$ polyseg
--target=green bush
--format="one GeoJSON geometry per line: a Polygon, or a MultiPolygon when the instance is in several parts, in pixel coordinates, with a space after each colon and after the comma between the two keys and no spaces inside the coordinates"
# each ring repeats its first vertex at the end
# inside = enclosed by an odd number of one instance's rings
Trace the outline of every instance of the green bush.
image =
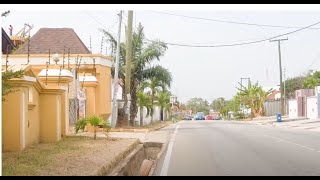
{"type": "Polygon", "coordinates": [[[234,117],[237,119],[242,120],[246,118],[246,117],[245,113],[241,112],[236,112],[235,114],[234,112],[234,117]]]}
{"type": "Polygon", "coordinates": [[[87,117],[80,119],[76,122],[75,127],[76,133],[78,133],[80,129],[82,132],[89,123],[92,127],[93,125],[94,133],[94,139],[96,139],[96,134],[97,128],[103,128],[106,133],[108,133],[110,131],[111,127],[108,121],[102,118],[103,117],[95,116],[90,116],[92,117],[87,117]]]}

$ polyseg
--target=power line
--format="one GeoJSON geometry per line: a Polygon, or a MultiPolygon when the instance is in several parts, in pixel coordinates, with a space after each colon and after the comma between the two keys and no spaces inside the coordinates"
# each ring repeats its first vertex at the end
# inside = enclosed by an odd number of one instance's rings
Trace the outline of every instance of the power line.
{"type": "Polygon", "coordinates": [[[83,12],[84,12],[96,22],[102,26],[103,27],[107,29],[109,29],[107,30],[113,33],[113,34],[117,34],[115,32],[110,29],[118,22],[115,22],[112,26],[108,28],[102,23],[101,22],[100,20],[87,12],[88,11],[83,10],[83,12]]]}
{"type": "Polygon", "coordinates": [[[318,59],[319,61],[318,55],[319,57],[319,52],[316,56],[316,57],[312,62],[306,69],[306,70],[302,72],[302,74],[307,73],[310,69],[311,71],[311,68],[315,63],[318,59]]]}
{"type": "MultiPolygon", "coordinates": [[[[295,33],[319,24],[320,24],[320,22],[319,22],[312,24],[308,26],[295,30],[290,32],[278,35],[268,38],[254,41],[241,43],[228,44],[212,45],[198,45],[184,44],[180,44],[168,42],[164,42],[165,44],[170,45],[176,46],[191,47],[223,47],[238,46],[243,45],[254,44],[267,41],[280,37],[295,33]]],[[[148,39],[147,39],[149,41],[153,41],[148,39]]]]}
{"type": "MultiPolygon", "coordinates": [[[[174,16],[187,18],[201,20],[211,21],[224,23],[237,24],[241,25],[256,26],[264,27],[279,28],[287,28],[296,29],[301,28],[303,27],[293,26],[287,26],[275,25],[263,24],[251,23],[243,22],[231,21],[215,19],[208,18],[198,17],[183,15],[176,14],[163,12],[157,11],[149,11],[151,12],[161,14],[169,15],[174,16]]],[[[320,29],[320,28],[308,28],[311,29],[320,29]]]]}

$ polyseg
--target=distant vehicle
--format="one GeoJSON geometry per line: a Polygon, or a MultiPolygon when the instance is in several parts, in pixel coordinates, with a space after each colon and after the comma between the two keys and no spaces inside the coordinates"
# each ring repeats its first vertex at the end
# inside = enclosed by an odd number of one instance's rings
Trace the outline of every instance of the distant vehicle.
{"type": "Polygon", "coordinates": [[[207,120],[214,120],[214,116],[212,115],[208,115],[204,118],[207,120]]]}
{"type": "Polygon", "coordinates": [[[222,120],[222,117],[219,115],[215,115],[213,116],[214,120],[222,120]]]}
{"type": "Polygon", "coordinates": [[[184,120],[192,120],[193,116],[191,115],[185,115],[184,120]]]}
{"type": "Polygon", "coordinates": [[[205,120],[205,114],[202,112],[197,112],[195,116],[195,120],[205,120]]]}

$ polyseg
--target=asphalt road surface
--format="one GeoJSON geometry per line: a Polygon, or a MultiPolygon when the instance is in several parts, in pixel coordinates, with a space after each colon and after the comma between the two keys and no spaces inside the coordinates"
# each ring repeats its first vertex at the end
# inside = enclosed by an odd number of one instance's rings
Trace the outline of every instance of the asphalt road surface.
{"type": "Polygon", "coordinates": [[[320,175],[320,133],[306,130],[288,129],[245,123],[222,121],[183,121],[177,125],[177,127],[172,129],[173,134],[170,141],[167,151],[157,167],[155,175],[166,176],[183,175],[181,176],[216,175],[220,176],[237,175],[255,175],[253,176],[290,175],[294,176],[301,175],[320,175]]]}

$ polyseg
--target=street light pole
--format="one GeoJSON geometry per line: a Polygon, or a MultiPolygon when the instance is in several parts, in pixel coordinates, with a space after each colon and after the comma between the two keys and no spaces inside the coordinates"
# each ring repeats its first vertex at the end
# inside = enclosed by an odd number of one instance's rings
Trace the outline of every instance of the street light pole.
{"type": "Polygon", "coordinates": [[[284,88],[283,92],[284,91],[283,95],[284,93],[284,115],[288,115],[286,114],[287,112],[286,97],[286,79],[285,75],[286,71],[286,68],[284,68],[283,78],[284,78],[283,84],[284,88]]]}
{"type": "Polygon", "coordinates": [[[174,104],[176,97],[177,96],[171,96],[172,103],[171,112],[171,121],[173,121],[173,110],[174,104]]]}
{"type": "Polygon", "coordinates": [[[251,83],[250,78],[241,78],[241,90],[242,88],[242,80],[244,79],[248,80],[247,88],[248,87],[249,87],[251,83]]]}
{"type": "Polygon", "coordinates": [[[117,100],[118,82],[119,65],[120,49],[120,45],[121,29],[122,13],[122,9],[119,14],[119,21],[117,43],[116,55],[115,70],[113,86],[114,85],[113,97],[112,112],[111,127],[113,128],[116,126],[117,122],[117,117],[118,111],[117,100]]]}
{"type": "MultiPolygon", "coordinates": [[[[134,11],[130,10],[128,12],[128,25],[126,33],[126,56],[125,75],[125,91],[126,97],[132,96],[131,95],[130,91],[131,83],[131,70],[132,52],[132,28],[133,16],[133,12],[134,11]]],[[[129,126],[130,124],[130,103],[128,98],[126,98],[126,105],[127,111],[125,117],[126,115],[126,119],[129,126]]],[[[133,126],[135,125],[134,120],[132,120],[131,125],[133,126]]]]}

